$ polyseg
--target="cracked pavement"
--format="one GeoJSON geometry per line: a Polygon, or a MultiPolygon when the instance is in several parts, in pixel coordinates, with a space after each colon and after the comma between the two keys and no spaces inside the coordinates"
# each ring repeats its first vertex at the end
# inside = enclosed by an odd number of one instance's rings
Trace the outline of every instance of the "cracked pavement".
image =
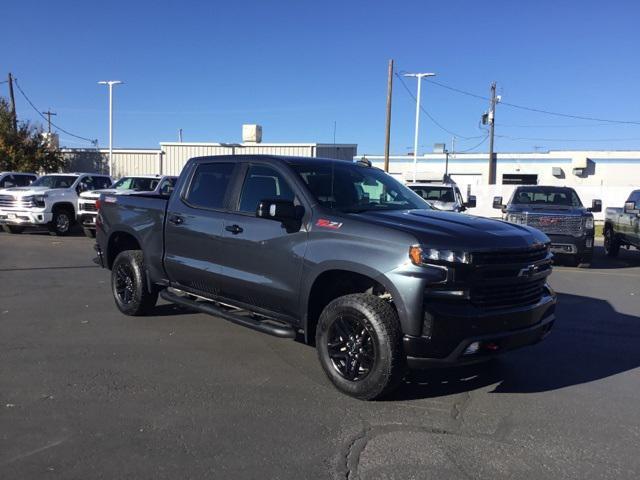
{"type": "Polygon", "coordinates": [[[638,478],[640,470],[640,302],[640,253],[623,251],[619,260],[607,261],[599,254],[591,270],[557,267],[551,281],[561,298],[554,333],[544,342],[487,364],[459,369],[413,373],[395,396],[380,402],[361,402],[341,395],[326,381],[313,349],[299,343],[269,337],[211,317],[162,304],[150,318],[126,318],[116,311],[109,289],[109,273],[92,265],[92,241],[79,236],[58,238],[36,233],[0,236],[0,479],[57,478],[266,478],[391,479],[638,478]]]}

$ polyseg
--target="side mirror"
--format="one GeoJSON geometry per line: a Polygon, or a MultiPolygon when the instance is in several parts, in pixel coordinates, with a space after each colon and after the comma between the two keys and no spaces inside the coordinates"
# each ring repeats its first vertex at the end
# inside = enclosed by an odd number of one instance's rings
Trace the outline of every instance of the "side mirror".
{"type": "Polygon", "coordinates": [[[631,214],[636,214],[640,213],[640,211],[637,207],[636,203],[634,202],[625,202],[624,207],[624,213],[631,214]]]}
{"type": "Polygon", "coordinates": [[[291,221],[297,221],[301,219],[304,212],[303,207],[294,205],[294,202],[289,200],[268,199],[264,199],[259,202],[256,211],[256,217],[284,222],[291,221]]]}
{"type": "Polygon", "coordinates": [[[594,199],[592,202],[592,205],[590,209],[588,209],[592,212],[597,213],[602,211],[602,201],[598,199],[594,199]]]}
{"type": "Polygon", "coordinates": [[[468,198],[467,202],[463,205],[467,208],[476,208],[477,203],[476,196],[472,195],[471,194],[468,198]]]}
{"type": "Polygon", "coordinates": [[[493,208],[502,210],[504,206],[503,203],[503,198],[500,196],[496,196],[498,197],[494,197],[493,202],[493,208]]]}

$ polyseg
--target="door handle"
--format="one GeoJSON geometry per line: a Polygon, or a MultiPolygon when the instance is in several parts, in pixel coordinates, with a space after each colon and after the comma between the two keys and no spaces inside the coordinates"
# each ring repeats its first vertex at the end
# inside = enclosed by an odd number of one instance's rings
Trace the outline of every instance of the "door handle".
{"type": "Polygon", "coordinates": [[[183,223],[184,222],[184,218],[178,215],[170,215],[168,219],[169,222],[175,225],[179,225],[183,223]]]}
{"type": "Polygon", "coordinates": [[[226,225],[225,230],[230,232],[235,235],[243,232],[243,230],[239,225],[235,224],[233,225],[227,226],[226,225]]]}

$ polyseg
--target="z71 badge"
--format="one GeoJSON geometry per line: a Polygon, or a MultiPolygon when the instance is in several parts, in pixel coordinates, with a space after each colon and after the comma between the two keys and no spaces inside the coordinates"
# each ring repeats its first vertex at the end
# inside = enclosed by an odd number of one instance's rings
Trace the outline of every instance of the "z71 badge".
{"type": "Polygon", "coordinates": [[[327,219],[322,219],[322,218],[317,220],[316,225],[316,226],[326,228],[335,229],[339,229],[344,224],[340,222],[331,221],[327,219]]]}

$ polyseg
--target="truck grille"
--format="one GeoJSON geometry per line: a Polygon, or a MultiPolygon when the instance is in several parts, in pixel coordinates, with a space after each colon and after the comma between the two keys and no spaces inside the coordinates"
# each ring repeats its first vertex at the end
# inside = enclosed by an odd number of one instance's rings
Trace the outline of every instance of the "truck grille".
{"type": "Polygon", "coordinates": [[[583,222],[582,217],[570,216],[566,216],[555,214],[536,214],[526,213],[523,217],[525,224],[535,228],[547,234],[570,235],[580,237],[583,233],[583,222]]]}
{"type": "Polygon", "coordinates": [[[97,212],[97,210],[96,203],[94,202],[89,203],[85,202],[83,202],[80,206],[80,210],[91,212],[97,212]]]}
{"type": "Polygon", "coordinates": [[[472,263],[475,265],[496,265],[517,264],[524,263],[528,264],[542,260],[546,258],[549,252],[549,247],[542,244],[541,246],[529,249],[504,251],[481,253],[472,253],[472,263]]]}
{"type": "Polygon", "coordinates": [[[0,195],[0,208],[13,208],[17,209],[24,208],[29,208],[33,207],[33,196],[15,197],[11,195],[0,195]]]}
{"type": "Polygon", "coordinates": [[[487,308],[499,308],[525,306],[535,304],[542,298],[546,278],[531,281],[511,282],[507,284],[499,285],[489,285],[483,286],[479,285],[471,290],[471,302],[477,306],[487,308]]]}

